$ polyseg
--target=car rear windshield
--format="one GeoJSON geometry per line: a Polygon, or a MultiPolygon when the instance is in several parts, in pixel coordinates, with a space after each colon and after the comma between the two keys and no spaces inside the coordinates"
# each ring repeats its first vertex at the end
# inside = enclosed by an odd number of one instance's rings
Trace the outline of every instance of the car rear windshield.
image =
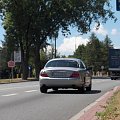
{"type": "Polygon", "coordinates": [[[78,68],[79,66],[79,65],[76,61],[72,60],[54,60],[56,61],[50,61],[48,64],[47,63],[45,67],[71,67],[78,68]]]}

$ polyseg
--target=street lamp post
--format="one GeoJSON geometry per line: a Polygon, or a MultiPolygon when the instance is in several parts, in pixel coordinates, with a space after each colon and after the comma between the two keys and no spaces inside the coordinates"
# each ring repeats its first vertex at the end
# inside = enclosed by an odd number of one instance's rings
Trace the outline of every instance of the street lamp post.
{"type": "Polygon", "coordinates": [[[75,52],[76,50],[76,36],[75,38],[75,52]]]}
{"type": "Polygon", "coordinates": [[[55,56],[54,56],[56,59],[56,36],[55,39],[55,56]]]}

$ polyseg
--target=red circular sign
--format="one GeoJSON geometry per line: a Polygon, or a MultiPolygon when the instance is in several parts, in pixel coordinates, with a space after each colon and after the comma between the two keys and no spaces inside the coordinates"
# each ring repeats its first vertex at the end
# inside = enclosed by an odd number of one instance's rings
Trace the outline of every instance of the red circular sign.
{"type": "Polygon", "coordinates": [[[9,61],[8,62],[8,67],[15,67],[15,62],[11,60],[9,61]]]}

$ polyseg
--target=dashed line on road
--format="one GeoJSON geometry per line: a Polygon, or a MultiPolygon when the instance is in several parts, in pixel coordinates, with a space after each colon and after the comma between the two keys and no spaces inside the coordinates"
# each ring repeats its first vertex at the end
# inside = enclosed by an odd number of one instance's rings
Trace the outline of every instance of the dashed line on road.
{"type": "Polygon", "coordinates": [[[39,91],[37,90],[31,90],[27,91],[23,91],[29,93],[39,91]]]}
{"type": "Polygon", "coordinates": [[[8,90],[17,89],[25,88],[32,87],[38,87],[40,85],[33,85],[29,86],[17,87],[5,88],[0,89],[0,91],[8,90]]]}
{"type": "MultiPolygon", "coordinates": [[[[19,95],[19,93],[11,93],[13,94],[8,94],[2,95],[0,96],[7,97],[12,96],[19,95]]],[[[26,93],[39,92],[37,91],[39,90],[30,90],[26,91],[22,91],[25,93],[26,93]]]]}
{"type": "Polygon", "coordinates": [[[18,93],[15,93],[11,94],[1,95],[4,97],[8,97],[18,95],[18,93]]]}

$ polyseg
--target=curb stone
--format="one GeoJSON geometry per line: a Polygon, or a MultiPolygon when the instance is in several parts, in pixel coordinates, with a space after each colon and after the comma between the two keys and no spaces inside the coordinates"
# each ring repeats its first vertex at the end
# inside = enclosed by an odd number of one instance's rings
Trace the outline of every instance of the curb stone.
{"type": "Polygon", "coordinates": [[[97,112],[102,112],[103,111],[108,99],[111,98],[116,91],[120,90],[120,86],[115,86],[117,87],[113,87],[115,88],[107,92],[102,96],[96,100],[96,101],[92,103],[77,114],[70,119],[68,120],[98,120],[97,116],[96,115],[97,112]]]}

